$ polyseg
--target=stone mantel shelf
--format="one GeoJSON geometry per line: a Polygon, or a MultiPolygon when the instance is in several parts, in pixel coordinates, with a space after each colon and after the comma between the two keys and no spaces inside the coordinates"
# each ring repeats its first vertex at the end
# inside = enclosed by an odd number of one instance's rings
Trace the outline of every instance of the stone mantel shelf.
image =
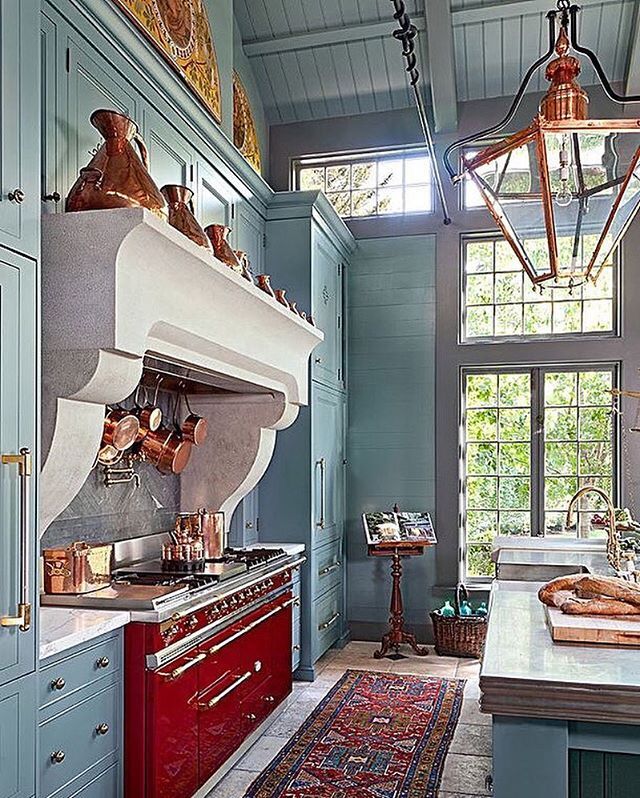
{"type": "MultiPolygon", "coordinates": [[[[292,424],[300,406],[308,403],[308,361],[313,348],[324,339],[322,332],[299,318],[144,208],[49,215],[43,218],[42,260],[43,264],[43,404],[41,504],[41,531],[45,530],[78,493],[93,466],[101,438],[105,406],[121,401],[132,393],[141,378],[144,354],[193,366],[238,383],[239,401],[228,402],[229,395],[202,398],[200,410],[209,408],[217,424],[228,425],[226,435],[236,427],[242,432],[244,452],[235,452],[236,463],[216,461],[216,467],[226,475],[225,496],[214,490],[215,500],[230,515],[240,499],[254,487],[266,469],[275,444],[275,432],[292,424]]],[[[187,482],[186,491],[200,496],[202,489],[187,482]]],[[[205,463],[195,470],[204,473],[205,463]]]]}

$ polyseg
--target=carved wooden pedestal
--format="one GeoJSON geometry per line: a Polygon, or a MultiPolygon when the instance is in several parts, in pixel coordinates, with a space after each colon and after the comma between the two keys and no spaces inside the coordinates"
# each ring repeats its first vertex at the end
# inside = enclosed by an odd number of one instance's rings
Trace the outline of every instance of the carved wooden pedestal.
{"type": "Polygon", "coordinates": [[[391,572],[392,576],[392,590],[390,607],[389,630],[382,638],[380,649],[374,652],[374,657],[378,659],[385,657],[393,649],[396,653],[390,657],[399,659],[403,656],[399,652],[400,646],[404,644],[409,645],[418,656],[427,656],[428,648],[419,646],[415,635],[405,630],[404,626],[403,605],[401,588],[402,568],[401,556],[413,556],[422,554],[424,550],[423,546],[403,547],[395,547],[391,550],[387,547],[380,547],[370,546],[370,553],[374,556],[392,556],[391,572]]]}

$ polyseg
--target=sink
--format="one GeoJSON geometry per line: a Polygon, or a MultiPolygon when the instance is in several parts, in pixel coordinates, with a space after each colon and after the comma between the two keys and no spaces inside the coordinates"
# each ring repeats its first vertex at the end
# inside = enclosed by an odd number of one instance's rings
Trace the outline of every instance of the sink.
{"type": "Polygon", "coordinates": [[[534,582],[545,582],[557,577],[580,573],[589,573],[590,571],[586,566],[568,563],[552,562],[547,561],[543,563],[517,562],[498,563],[496,567],[496,575],[499,580],[534,582]]]}

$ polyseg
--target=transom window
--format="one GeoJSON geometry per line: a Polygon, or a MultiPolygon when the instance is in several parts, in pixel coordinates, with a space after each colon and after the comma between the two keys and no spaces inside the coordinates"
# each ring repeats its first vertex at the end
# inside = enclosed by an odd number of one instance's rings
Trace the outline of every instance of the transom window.
{"type": "MultiPolygon", "coordinates": [[[[566,287],[534,287],[506,241],[498,236],[469,236],[462,239],[462,287],[461,340],[466,341],[493,339],[572,335],[585,333],[596,334],[614,334],[617,326],[616,296],[617,263],[605,265],[595,285],[589,281],[577,283],[571,290],[566,287]]],[[[546,252],[546,241],[540,238],[540,248],[546,252]]]]}
{"type": "Polygon", "coordinates": [[[462,376],[463,403],[461,476],[462,496],[463,569],[465,578],[485,579],[494,574],[490,556],[493,538],[497,535],[599,537],[607,533],[593,522],[593,511],[603,512],[603,503],[594,493],[581,499],[576,527],[566,530],[564,524],[569,500],[579,488],[587,484],[599,487],[616,499],[616,468],[617,418],[612,412],[611,389],[617,385],[617,369],[613,364],[590,368],[576,367],[513,368],[496,370],[465,369],[462,376]]]}
{"type": "Polygon", "coordinates": [[[431,163],[424,147],[390,151],[351,153],[347,155],[308,157],[293,162],[293,183],[296,190],[322,190],[341,217],[347,218],[433,212],[433,187],[431,163]]]}

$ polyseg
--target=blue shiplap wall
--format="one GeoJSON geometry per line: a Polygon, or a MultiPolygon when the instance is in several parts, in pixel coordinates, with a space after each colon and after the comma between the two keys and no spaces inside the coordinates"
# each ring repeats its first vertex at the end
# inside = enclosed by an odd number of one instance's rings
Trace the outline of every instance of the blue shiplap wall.
{"type": "MultiPolygon", "coordinates": [[[[361,512],[391,508],[396,500],[403,509],[435,511],[434,422],[435,360],[435,236],[422,235],[360,240],[349,270],[349,374],[348,480],[347,509],[349,618],[354,639],[377,636],[386,622],[390,595],[389,559],[368,557],[360,520],[361,512]]],[[[432,550],[424,556],[405,562],[404,598],[406,619],[424,635],[435,575],[435,558],[432,550]]]]}

